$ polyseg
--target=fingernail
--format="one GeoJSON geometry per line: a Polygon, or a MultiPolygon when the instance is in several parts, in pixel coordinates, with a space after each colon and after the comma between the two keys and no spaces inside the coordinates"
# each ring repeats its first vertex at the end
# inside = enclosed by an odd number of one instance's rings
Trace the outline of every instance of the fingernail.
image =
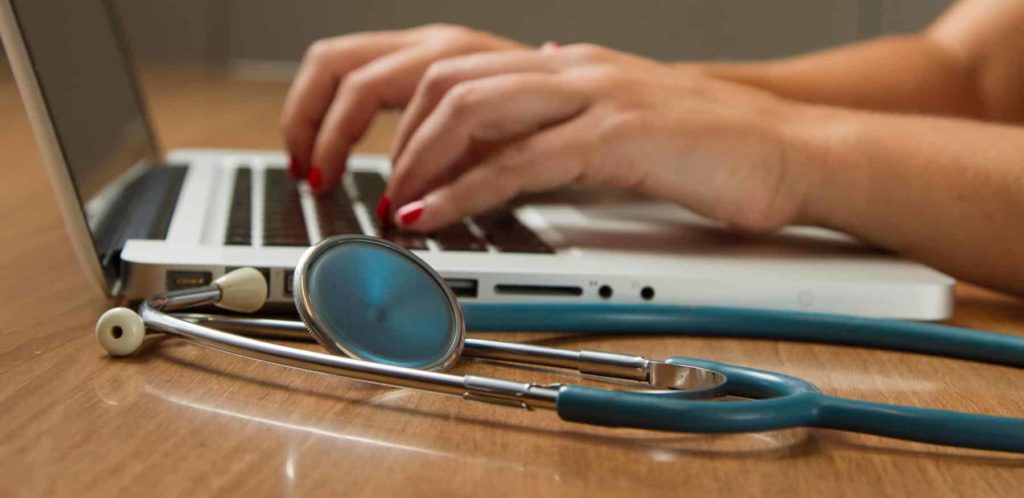
{"type": "Polygon", "coordinates": [[[288,170],[290,175],[292,179],[297,180],[301,179],[302,169],[300,164],[296,158],[292,157],[291,156],[288,170]]]}
{"type": "Polygon", "coordinates": [[[319,167],[315,165],[313,165],[310,170],[308,178],[308,182],[311,188],[316,191],[320,188],[322,181],[322,173],[319,167]]]}
{"type": "Polygon", "coordinates": [[[390,220],[391,206],[391,202],[388,196],[384,194],[380,199],[376,207],[375,213],[378,220],[381,222],[386,224],[390,220]]]}
{"type": "Polygon", "coordinates": [[[544,52],[548,52],[560,49],[561,45],[558,41],[550,40],[545,42],[541,45],[540,50],[544,52]]]}
{"type": "Polygon", "coordinates": [[[416,222],[421,216],[424,210],[424,204],[422,200],[421,201],[417,201],[407,204],[399,209],[397,213],[398,220],[401,225],[410,225],[416,222]]]}

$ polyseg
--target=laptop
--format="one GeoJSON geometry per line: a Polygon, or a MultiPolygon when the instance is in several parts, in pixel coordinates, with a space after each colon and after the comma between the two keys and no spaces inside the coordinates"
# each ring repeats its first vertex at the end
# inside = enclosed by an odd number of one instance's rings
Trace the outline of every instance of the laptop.
{"type": "Polygon", "coordinates": [[[235,267],[252,266],[265,273],[269,284],[268,308],[291,308],[293,268],[306,247],[334,234],[359,233],[380,236],[412,250],[438,271],[460,299],[493,303],[534,302],[711,305],[799,310],[922,320],[941,320],[951,315],[954,280],[928,267],[864,245],[843,234],[812,227],[790,227],[770,236],[739,235],[673,204],[622,193],[575,188],[519,199],[506,207],[427,235],[396,232],[377,224],[371,214],[386,182],[391,165],[385,156],[353,155],[341,188],[324,197],[313,196],[304,184],[291,181],[285,172],[286,156],[280,151],[218,150],[159,150],[137,85],[130,55],[112,6],[105,0],[0,0],[3,40],[70,234],[83,266],[106,294],[137,300],[156,292],[204,284],[235,267]]]}

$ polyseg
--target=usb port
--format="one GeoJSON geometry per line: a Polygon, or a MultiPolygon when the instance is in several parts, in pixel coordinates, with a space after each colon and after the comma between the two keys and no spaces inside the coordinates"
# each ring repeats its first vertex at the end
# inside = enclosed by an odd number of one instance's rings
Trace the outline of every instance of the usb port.
{"type": "Polygon", "coordinates": [[[475,279],[444,279],[446,283],[456,297],[467,298],[476,298],[478,295],[478,281],[475,279]]]}
{"type": "Polygon", "coordinates": [[[209,285],[212,280],[212,273],[207,271],[167,271],[165,284],[167,290],[176,290],[209,285]]]}

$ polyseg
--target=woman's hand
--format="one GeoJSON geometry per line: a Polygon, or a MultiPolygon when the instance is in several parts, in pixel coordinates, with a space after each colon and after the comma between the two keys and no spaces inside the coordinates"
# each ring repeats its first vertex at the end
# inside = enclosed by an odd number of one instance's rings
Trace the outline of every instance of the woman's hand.
{"type": "Polygon", "coordinates": [[[496,206],[521,193],[550,189],[573,183],[632,189],[678,203],[738,228],[756,231],[770,230],[797,219],[803,196],[811,181],[808,169],[796,164],[788,154],[784,136],[786,117],[795,106],[768,93],[589,44],[542,50],[475,54],[436,62],[427,70],[400,124],[394,170],[386,194],[397,210],[393,220],[406,229],[429,231],[496,206]]]}
{"type": "Polygon", "coordinates": [[[287,97],[282,116],[282,126],[287,147],[291,155],[290,173],[295,178],[307,177],[315,192],[324,192],[336,186],[344,169],[351,146],[363,135],[378,109],[399,107],[407,103],[426,69],[440,59],[477,52],[522,49],[526,46],[488,34],[456,26],[433,25],[404,31],[364,33],[320,40],[309,48],[287,97]]]}

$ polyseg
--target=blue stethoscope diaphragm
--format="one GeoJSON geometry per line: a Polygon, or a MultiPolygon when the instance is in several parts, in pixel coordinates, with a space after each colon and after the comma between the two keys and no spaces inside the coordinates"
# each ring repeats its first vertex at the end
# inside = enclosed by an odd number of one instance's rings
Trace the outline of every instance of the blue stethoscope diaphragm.
{"type": "Polygon", "coordinates": [[[328,239],[304,252],[296,269],[294,280],[295,301],[301,318],[317,341],[329,350],[352,357],[391,365],[432,370],[445,370],[456,361],[461,353],[465,334],[463,318],[455,297],[434,270],[408,250],[376,238],[358,235],[343,235],[328,239]]]}

